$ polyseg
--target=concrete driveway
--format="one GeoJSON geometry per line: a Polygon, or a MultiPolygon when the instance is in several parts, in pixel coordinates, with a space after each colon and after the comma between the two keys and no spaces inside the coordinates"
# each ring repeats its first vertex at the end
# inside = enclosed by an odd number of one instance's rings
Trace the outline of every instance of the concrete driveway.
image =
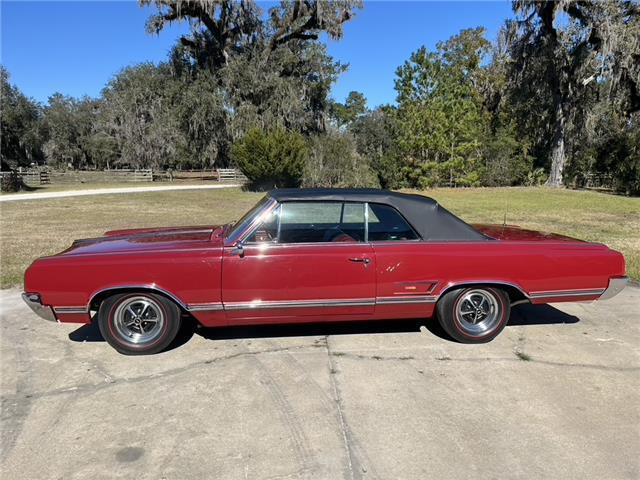
{"type": "Polygon", "coordinates": [[[99,188],[61,191],[53,192],[24,192],[12,194],[6,194],[0,195],[0,202],[36,200],[62,198],[93,195],[154,192],[167,191],[194,190],[205,190],[229,188],[237,188],[241,186],[240,184],[218,184],[209,185],[170,185],[152,186],[148,187],[144,186],[112,188],[99,188]]]}
{"type": "Polygon", "coordinates": [[[478,346],[460,345],[444,339],[433,323],[395,322],[332,326],[261,327],[212,330],[187,329],[175,349],[152,357],[122,357],[101,340],[95,328],[44,323],[21,304],[18,290],[1,291],[2,311],[2,474],[5,479],[89,479],[112,478],[161,479],[459,479],[547,478],[552,479],[637,479],[640,475],[640,388],[639,326],[640,288],[629,288],[609,302],[516,308],[510,325],[493,343],[478,346]]]}

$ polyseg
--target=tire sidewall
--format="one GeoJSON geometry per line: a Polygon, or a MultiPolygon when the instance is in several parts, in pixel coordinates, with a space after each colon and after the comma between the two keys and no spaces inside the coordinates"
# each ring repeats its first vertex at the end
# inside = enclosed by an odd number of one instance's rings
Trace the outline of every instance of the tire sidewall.
{"type": "Polygon", "coordinates": [[[500,334],[508,322],[510,314],[510,306],[507,294],[503,291],[499,289],[490,287],[475,286],[454,290],[447,293],[443,299],[442,305],[439,305],[438,316],[441,324],[447,333],[456,340],[465,343],[485,343],[490,341],[500,334]],[[458,305],[465,293],[472,290],[483,290],[489,293],[497,300],[500,317],[499,321],[493,329],[482,335],[473,335],[466,331],[461,325],[455,313],[458,305]]]}
{"type": "Polygon", "coordinates": [[[115,295],[105,300],[101,305],[98,314],[98,322],[101,333],[107,342],[120,353],[131,355],[140,355],[156,353],[165,349],[175,337],[179,328],[180,322],[180,311],[172,302],[161,296],[145,292],[133,292],[115,295]],[[115,313],[119,305],[131,298],[140,296],[148,297],[154,301],[160,308],[164,316],[165,320],[162,332],[153,342],[143,345],[139,345],[123,341],[122,337],[117,333],[114,325],[115,313]]]}

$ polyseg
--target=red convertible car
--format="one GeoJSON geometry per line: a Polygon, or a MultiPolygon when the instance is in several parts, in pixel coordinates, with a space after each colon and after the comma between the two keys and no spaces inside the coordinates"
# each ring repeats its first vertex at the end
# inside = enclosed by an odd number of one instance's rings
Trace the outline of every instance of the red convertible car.
{"type": "Polygon", "coordinates": [[[503,225],[468,225],[428,197],[369,189],[284,189],[270,192],[238,222],[222,226],[159,228],[110,231],[100,238],[77,240],[65,252],[36,260],[26,271],[24,301],[40,316],[51,321],[85,323],[97,321],[102,335],[119,353],[146,354],[163,351],[177,335],[182,315],[191,315],[205,327],[273,323],[321,322],[437,317],[447,333],[457,341],[469,343],[489,342],[507,325],[512,305],[527,302],[534,304],[608,299],[620,292],[626,284],[624,257],[604,245],[503,225]]]}

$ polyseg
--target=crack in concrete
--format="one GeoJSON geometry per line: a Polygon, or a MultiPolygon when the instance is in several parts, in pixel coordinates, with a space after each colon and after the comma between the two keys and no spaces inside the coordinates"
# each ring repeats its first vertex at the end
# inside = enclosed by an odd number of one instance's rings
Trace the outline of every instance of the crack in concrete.
{"type": "Polygon", "coordinates": [[[334,393],[340,427],[346,454],[348,462],[347,469],[348,478],[352,480],[355,478],[354,473],[354,451],[353,453],[350,440],[350,436],[347,431],[347,427],[342,408],[342,403],[341,394],[335,378],[336,369],[332,358],[333,354],[332,354],[328,339],[328,334],[324,338],[324,342],[327,353],[329,368],[329,374],[334,393]]]}
{"type": "MultiPolygon", "coordinates": [[[[333,373],[337,371],[331,357],[343,357],[361,360],[386,361],[396,361],[419,360],[419,358],[408,356],[398,356],[394,357],[371,355],[354,354],[347,352],[335,352],[331,351],[325,339],[325,345],[316,343],[308,345],[302,345],[290,347],[281,347],[252,351],[240,352],[193,363],[161,372],[129,378],[105,378],[105,382],[97,383],[88,383],[41,392],[26,392],[22,391],[13,395],[1,395],[0,398],[5,406],[13,400],[18,400],[28,399],[32,401],[43,398],[67,394],[92,393],[118,385],[133,384],[180,374],[190,370],[217,363],[243,357],[299,350],[309,348],[325,347],[330,358],[330,368],[333,373]]],[[[532,357],[529,361],[525,362],[518,358],[495,357],[477,358],[455,358],[433,357],[438,363],[455,362],[515,362],[525,364],[539,364],[556,367],[593,369],[607,371],[630,372],[640,371],[640,367],[622,367],[591,364],[558,362],[539,359],[532,357]]]]}
{"type": "Polygon", "coordinates": [[[265,354],[296,350],[307,348],[317,348],[323,345],[317,345],[304,345],[289,347],[284,347],[244,352],[240,352],[207,360],[196,362],[172,369],[160,372],[128,378],[111,378],[107,381],[100,383],[88,383],[42,392],[34,392],[0,396],[1,401],[7,401],[10,399],[17,399],[27,398],[33,401],[42,398],[74,393],[94,393],[103,389],[112,387],[118,385],[123,385],[140,383],[146,381],[178,375],[191,370],[212,364],[237,358],[265,354]]]}
{"type": "Polygon", "coordinates": [[[574,363],[558,362],[546,360],[542,360],[532,357],[525,362],[519,358],[503,358],[499,357],[493,358],[487,357],[485,358],[446,358],[448,359],[438,358],[437,360],[448,362],[478,362],[482,361],[489,362],[495,361],[498,362],[514,362],[523,364],[540,364],[549,366],[575,368],[594,369],[608,371],[631,372],[640,371],[640,367],[619,367],[606,365],[602,365],[578,363],[574,363]]]}
{"type": "Polygon", "coordinates": [[[344,357],[365,360],[388,361],[402,361],[413,360],[416,358],[413,356],[390,356],[368,355],[356,354],[348,352],[338,351],[340,352],[331,352],[331,356],[338,357],[344,357]]]}

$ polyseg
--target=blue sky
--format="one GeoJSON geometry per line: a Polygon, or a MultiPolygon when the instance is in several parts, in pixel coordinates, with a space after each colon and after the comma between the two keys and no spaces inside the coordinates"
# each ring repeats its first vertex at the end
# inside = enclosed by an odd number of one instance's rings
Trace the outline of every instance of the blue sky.
{"type": "MultiPolygon", "coordinates": [[[[156,36],[145,34],[145,21],[153,10],[140,8],[136,1],[74,1],[68,2],[46,1],[1,1],[1,43],[0,62],[9,70],[12,80],[25,94],[43,102],[55,91],[74,96],[97,96],[111,77],[125,66],[146,61],[158,62],[164,59],[179,35],[187,29],[184,25],[175,25],[156,36]]],[[[333,89],[333,97],[341,101],[351,89],[362,91],[368,99],[370,106],[393,102],[395,98],[394,84],[395,70],[422,44],[432,49],[438,41],[445,40],[462,29],[480,26],[487,27],[489,38],[494,39],[505,19],[511,15],[510,1],[488,2],[430,2],[369,1],[352,22],[346,25],[344,38],[339,42],[328,41],[329,53],[337,59],[350,65],[349,71],[343,75],[333,89]]]]}

